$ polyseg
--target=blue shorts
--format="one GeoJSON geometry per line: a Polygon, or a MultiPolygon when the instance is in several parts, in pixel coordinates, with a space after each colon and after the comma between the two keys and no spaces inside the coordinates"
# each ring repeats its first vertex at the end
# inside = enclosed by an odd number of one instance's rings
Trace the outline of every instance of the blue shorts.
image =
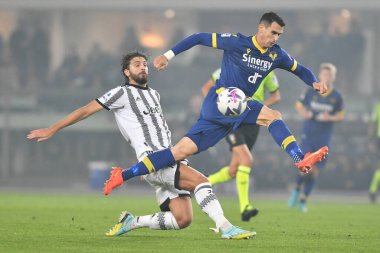
{"type": "MultiPolygon", "coordinates": [[[[324,136],[316,134],[308,134],[302,133],[300,147],[303,153],[314,152],[324,146],[329,146],[330,142],[330,136],[324,136]]],[[[327,162],[327,158],[319,162],[315,165],[319,168],[324,168],[327,162]]]]}
{"type": "Polygon", "coordinates": [[[185,136],[191,139],[198,147],[198,152],[201,152],[213,146],[227,135],[238,128],[241,124],[256,124],[257,119],[263,106],[263,104],[255,100],[249,100],[247,103],[247,108],[239,117],[229,117],[220,113],[217,107],[217,97],[216,88],[214,85],[210,90],[203,103],[198,121],[194,124],[185,136]]]}

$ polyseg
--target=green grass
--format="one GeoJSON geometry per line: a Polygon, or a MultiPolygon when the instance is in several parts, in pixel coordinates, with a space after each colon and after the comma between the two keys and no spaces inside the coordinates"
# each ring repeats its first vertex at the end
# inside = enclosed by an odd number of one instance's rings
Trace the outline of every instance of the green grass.
{"type": "Polygon", "coordinates": [[[114,225],[121,211],[126,209],[135,214],[147,214],[159,211],[153,197],[126,197],[119,195],[106,197],[95,195],[83,195],[75,196],[58,194],[0,193],[0,252],[140,252],[178,252],[182,253],[193,252],[335,252],[380,252],[380,205],[333,203],[310,203],[309,208],[309,213],[305,214],[289,209],[284,201],[267,201],[263,200],[255,202],[262,212],[255,220],[249,223],[241,222],[237,213],[237,204],[235,199],[222,197],[221,202],[227,216],[233,223],[246,229],[253,229],[258,233],[255,239],[237,241],[220,239],[220,236],[207,229],[215,225],[204,215],[194,203],[194,222],[189,228],[179,231],[160,231],[145,229],[133,231],[127,236],[109,238],[103,235],[108,229],[114,225]]]}

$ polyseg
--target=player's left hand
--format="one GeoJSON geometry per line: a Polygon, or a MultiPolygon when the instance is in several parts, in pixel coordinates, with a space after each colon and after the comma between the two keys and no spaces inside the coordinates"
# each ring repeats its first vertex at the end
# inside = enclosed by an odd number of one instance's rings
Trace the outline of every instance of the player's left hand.
{"type": "Polygon", "coordinates": [[[328,88],[326,83],[319,82],[318,84],[318,82],[314,82],[313,85],[314,90],[318,91],[321,94],[325,94],[327,92],[328,88]]]}

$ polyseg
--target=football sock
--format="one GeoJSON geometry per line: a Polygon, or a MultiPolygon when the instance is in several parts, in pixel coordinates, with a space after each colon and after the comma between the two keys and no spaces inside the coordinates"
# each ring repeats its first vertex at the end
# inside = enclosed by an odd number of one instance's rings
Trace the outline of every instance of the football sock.
{"type": "Polygon", "coordinates": [[[283,120],[275,120],[269,125],[268,129],[273,138],[279,146],[281,146],[288,154],[295,163],[297,163],[301,161],[304,157],[304,155],[296,142],[295,138],[290,131],[286,125],[283,120]]]}
{"type": "Polygon", "coordinates": [[[315,177],[310,173],[308,174],[306,174],[305,177],[304,190],[303,188],[304,194],[304,196],[307,198],[310,194],[314,187],[315,183],[315,177]]]}
{"type": "Polygon", "coordinates": [[[243,213],[247,206],[252,209],[252,207],[249,202],[249,180],[251,168],[247,166],[240,165],[237,172],[236,177],[236,183],[239,201],[240,208],[240,212],[243,213]]]}
{"type": "Polygon", "coordinates": [[[170,149],[171,148],[166,148],[168,149],[161,150],[150,154],[146,157],[140,162],[127,169],[123,170],[122,175],[124,181],[137,176],[145,175],[151,173],[152,173],[175,163],[176,162],[170,149]]]}
{"type": "Polygon", "coordinates": [[[208,215],[215,223],[217,228],[219,228],[224,232],[233,225],[225,218],[225,217],[221,206],[216,196],[213,191],[210,183],[201,183],[195,188],[194,192],[195,198],[198,204],[202,211],[208,215]]]}
{"type": "Polygon", "coordinates": [[[376,170],[373,176],[370,187],[369,191],[372,193],[376,193],[377,192],[380,185],[380,169],[376,170]]]}
{"type": "Polygon", "coordinates": [[[298,172],[296,176],[296,190],[297,190],[299,191],[301,186],[304,181],[304,176],[302,174],[298,172]]]}
{"type": "Polygon", "coordinates": [[[134,218],[132,226],[135,228],[139,228],[148,227],[152,229],[161,230],[178,230],[180,229],[175,218],[171,212],[160,212],[151,215],[139,216],[134,218]]]}
{"type": "Polygon", "coordinates": [[[208,175],[208,179],[212,186],[213,186],[220,183],[226,182],[231,180],[232,178],[229,174],[229,167],[227,166],[225,167],[224,167],[217,172],[209,176],[208,175]]]}

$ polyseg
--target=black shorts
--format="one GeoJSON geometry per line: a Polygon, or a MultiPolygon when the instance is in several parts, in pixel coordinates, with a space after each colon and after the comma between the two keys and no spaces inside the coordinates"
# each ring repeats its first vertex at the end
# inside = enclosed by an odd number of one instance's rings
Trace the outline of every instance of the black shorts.
{"type": "Polygon", "coordinates": [[[257,139],[259,132],[260,126],[256,125],[250,125],[246,124],[248,125],[241,125],[237,130],[230,134],[226,136],[226,139],[230,147],[231,151],[233,147],[238,146],[244,144],[246,144],[250,150],[252,149],[257,139]]]}

